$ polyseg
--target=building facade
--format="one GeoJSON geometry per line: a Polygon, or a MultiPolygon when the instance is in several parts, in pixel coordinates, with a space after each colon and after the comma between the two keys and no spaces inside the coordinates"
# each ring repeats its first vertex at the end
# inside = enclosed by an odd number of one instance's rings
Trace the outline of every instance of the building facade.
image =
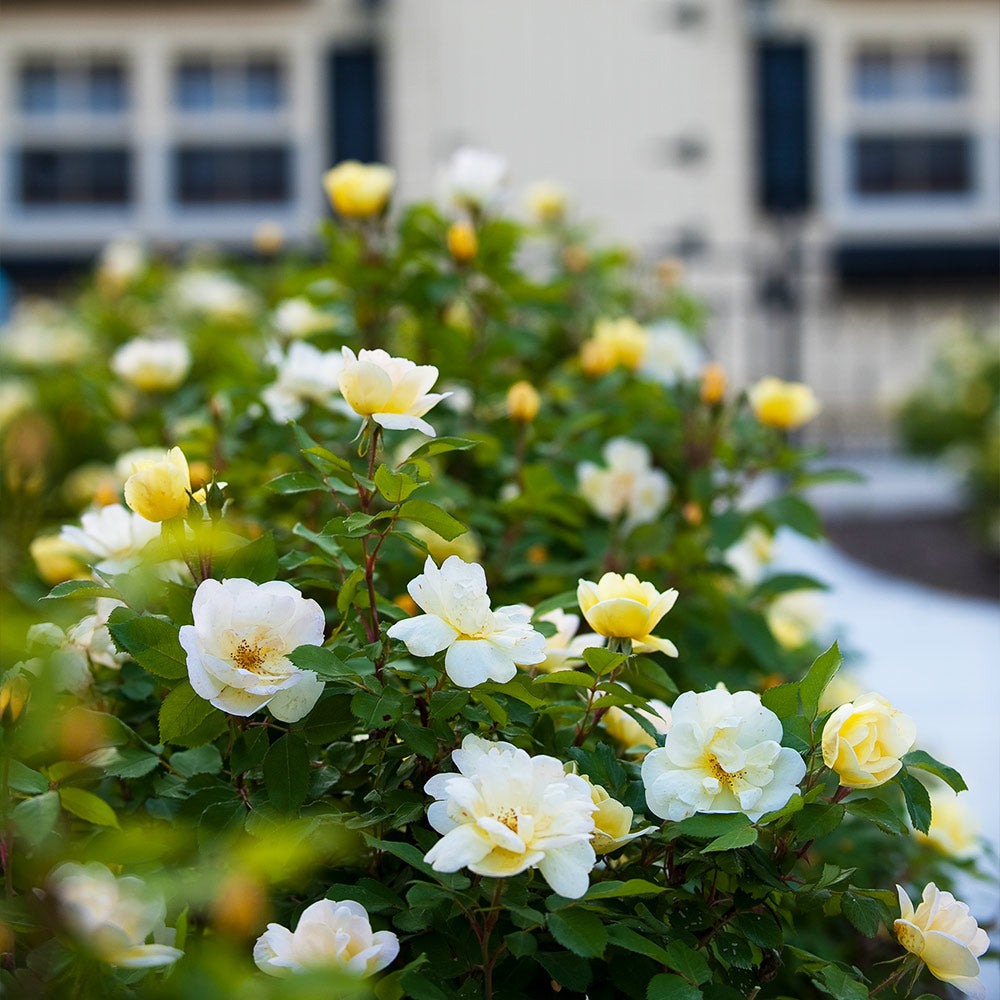
{"type": "Polygon", "coordinates": [[[459,144],[483,145],[511,158],[513,193],[539,177],[558,180],[607,237],[626,240],[651,256],[682,254],[693,285],[713,306],[709,338],[738,383],[769,371],[809,379],[828,401],[819,432],[837,444],[881,443],[885,406],[925,365],[940,327],[960,314],[995,323],[1000,221],[1000,14],[992,0],[321,0],[60,3],[56,0],[6,0],[0,22],[0,260],[13,276],[91,257],[108,239],[127,231],[165,249],[207,239],[238,250],[247,248],[260,221],[276,221],[291,242],[308,244],[326,207],[318,176],[340,159],[385,160],[399,171],[401,198],[433,195],[437,167],[459,144]]]}

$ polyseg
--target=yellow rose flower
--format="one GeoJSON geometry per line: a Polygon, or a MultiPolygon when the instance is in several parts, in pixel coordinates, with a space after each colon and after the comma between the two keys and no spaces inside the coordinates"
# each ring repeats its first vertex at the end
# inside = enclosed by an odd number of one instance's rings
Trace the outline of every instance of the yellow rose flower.
{"type": "Polygon", "coordinates": [[[452,539],[448,540],[424,525],[416,522],[408,522],[405,529],[425,544],[430,555],[439,565],[452,555],[456,555],[466,562],[477,562],[481,554],[481,545],[478,538],[470,529],[452,539]]]}
{"type": "Polygon", "coordinates": [[[591,843],[595,853],[601,856],[656,828],[650,827],[631,833],[634,815],[633,810],[612,797],[604,787],[593,783],[587,775],[579,775],[590,788],[592,801],[597,808],[593,814],[594,830],[591,843]]]}
{"type": "Polygon", "coordinates": [[[949,857],[960,860],[974,857],[980,853],[979,826],[978,816],[969,808],[967,802],[949,788],[943,788],[930,793],[931,807],[931,822],[926,834],[918,830],[913,831],[918,840],[932,846],[949,857]]]}
{"type": "Polygon", "coordinates": [[[700,395],[701,401],[707,405],[718,405],[724,401],[726,389],[726,373],[724,368],[716,362],[710,362],[703,368],[700,395]]]}
{"type": "Polygon", "coordinates": [[[823,762],[838,774],[842,786],[854,788],[873,787],[884,784],[897,774],[901,767],[901,758],[912,748],[916,735],[915,723],[910,717],[892,707],[886,699],[876,693],[868,693],[836,709],[825,724],[822,737],[823,762]]]}
{"type": "Polygon", "coordinates": [[[614,320],[603,318],[598,320],[594,326],[593,340],[609,345],[613,352],[616,365],[635,370],[641,363],[648,349],[649,335],[645,328],[629,316],[614,320]]]}
{"type": "Polygon", "coordinates": [[[812,389],[803,383],[789,382],[773,377],[766,377],[757,382],[748,392],[750,404],[758,420],[764,425],[783,430],[792,430],[800,427],[812,419],[820,412],[821,406],[812,389]]]}
{"type": "Polygon", "coordinates": [[[0,684],[0,719],[8,717],[13,724],[19,718],[30,695],[30,685],[28,679],[22,674],[16,674],[15,676],[9,677],[0,684]]]}
{"type": "Polygon", "coordinates": [[[924,888],[921,904],[915,909],[903,888],[897,884],[901,915],[894,923],[894,932],[904,948],[922,960],[932,975],[975,1000],[986,1000],[985,986],[978,978],[980,970],[978,958],[988,949],[989,941],[986,932],[978,926],[967,905],[957,900],[951,893],[940,891],[932,881],[924,888]]]}
{"type": "Polygon", "coordinates": [[[381,164],[366,165],[350,159],[341,163],[324,174],[323,183],[329,199],[338,213],[345,218],[366,218],[382,212],[388,203],[395,183],[395,171],[381,164]]]}
{"type": "MultiPolygon", "coordinates": [[[[604,716],[602,721],[607,733],[627,749],[634,748],[636,752],[643,753],[654,748],[656,743],[653,737],[630,715],[618,706],[611,706],[604,716]]],[[[661,700],[652,699],[647,702],[649,710],[636,708],[635,711],[650,722],[655,730],[662,735],[668,732],[672,723],[671,709],[661,700]]]]}
{"type": "Polygon", "coordinates": [[[136,513],[150,522],[161,522],[182,516],[186,513],[189,505],[191,484],[187,460],[179,447],[173,447],[160,461],[142,461],[135,463],[133,473],[124,484],[125,503],[136,513]]]}
{"type": "Polygon", "coordinates": [[[46,583],[52,586],[69,580],[90,578],[90,572],[87,566],[87,552],[77,545],[67,541],[59,535],[38,536],[30,543],[29,550],[39,575],[46,583]]]}
{"type": "Polygon", "coordinates": [[[478,239],[474,228],[468,221],[457,221],[450,226],[447,233],[447,243],[449,251],[454,259],[460,263],[468,263],[475,257],[478,251],[478,239]]]}
{"type": "Polygon", "coordinates": [[[580,350],[580,360],[582,369],[588,376],[595,377],[606,374],[614,369],[616,365],[616,352],[611,344],[593,339],[589,339],[582,344],[580,350]]]}
{"type": "Polygon", "coordinates": [[[523,380],[513,384],[508,391],[506,399],[506,405],[508,416],[513,420],[527,423],[534,420],[540,408],[540,395],[530,382],[523,380]]]}
{"type": "Polygon", "coordinates": [[[595,632],[605,636],[636,641],[671,656],[678,656],[678,651],[672,642],[650,634],[660,620],[672,607],[679,593],[674,588],[660,594],[651,583],[639,581],[634,574],[621,575],[609,572],[603,575],[598,583],[579,579],[577,595],[580,607],[587,621],[595,632]]]}

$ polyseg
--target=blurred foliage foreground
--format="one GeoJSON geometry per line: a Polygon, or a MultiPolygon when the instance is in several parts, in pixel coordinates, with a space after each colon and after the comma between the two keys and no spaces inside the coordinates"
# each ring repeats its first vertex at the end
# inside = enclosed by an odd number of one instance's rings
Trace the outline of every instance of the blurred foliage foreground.
{"type": "Polygon", "coordinates": [[[93,279],[69,305],[25,304],[2,338],[6,378],[0,385],[4,493],[2,741],[0,984],[5,997],[413,997],[423,1000],[569,995],[669,1000],[943,995],[945,981],[975,997],[986,934],[946,887],[980,852],[972,821],[961,813],[962,778],[918,748],[913,723],[880,695],[848,691],[837,649],[816,646],[809,598],[823,585],[808,575],[769,572],[766,553],[777,528],[818,536],[820,522],[799,491],[829,474],[787,436],[819,408],[809,388],[767,380],[746,390],[731,386],[698,340],[703,311],[670,261],[646,273],[623,251],[596,247],[553,187],[534,190],[532,225],[505,218],[495,199],[504,172],[489,155],[465,150],[452,166],[450,215],[426,203],[390,211],[391,171],[344,164],[325,178],[339,220],[326,226],[322,262],[280,253],[280,232],[261,230],[259,261],[228,266],[200,254],[176,270],[127,241],[109,246],[93,279]],[[766,474],[784,485],[763,503],[749,504],[746,488],[766,474]]]}

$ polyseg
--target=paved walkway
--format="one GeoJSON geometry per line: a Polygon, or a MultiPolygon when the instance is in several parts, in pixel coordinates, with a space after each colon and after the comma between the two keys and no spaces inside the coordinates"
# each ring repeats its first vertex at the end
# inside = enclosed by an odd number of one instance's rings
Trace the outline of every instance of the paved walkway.
{"type": "MultiPolygon", "coordinates": [[[[776,567],[807,572],[826,582],[832,589],[823,595],[828,633],[852,659],[849,669],[865,690],[877,690],[916,721],[919,746],[961,771],[970,789],[964,795],[981,820],[983,835],[1000,851],[1000,609],[994,601],[959,596],[887,575],[849,559],[830,544],[814,542],[784,530],[778,538],[776,567]]],[[[843,464],[863,468],[870,480],[865,486],[826,486],[812,498],[825,512],[883,514],[954,509],[956,494],[952,477],[923,463],[881,458],[861,462],[844,459],[843,464]]],[[[997,887],[969,880],[962,888],[965,899],[981,919],[997,918],[1000,908],[997,887]]],[[[1000,998],[1000,967],[991,961],[983,969],[988,996],[1000,998]]]]}

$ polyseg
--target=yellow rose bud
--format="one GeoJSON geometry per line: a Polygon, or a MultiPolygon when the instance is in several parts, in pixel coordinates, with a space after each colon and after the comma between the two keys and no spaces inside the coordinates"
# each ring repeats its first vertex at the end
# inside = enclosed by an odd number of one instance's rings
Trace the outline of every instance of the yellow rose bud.
{"type": "Polygon", "coordinates": [[[508,391],[506,401],[507,413],[512,420],[528,423],[534,420],[539,410],[540,404],[540,397],[538,392],[528,381],[522,380],[513,384],[508,391]]]}
{"type": "Polygon", "coordinates": [[[189,463],[189,470],[190,482],[192,490],[198,490],[210,483],[212,478],[212,471],[210,466],[207,462],[200,460],[189,463]]]}
{"type": "Polygon", "coordinates": [[[678,656],[677,648],[668,640],[652,636],[652,630],[673,605],[677,597],[677,592],[674,588],[660,594],[651,583],[640,581],[632,574],[605,573],[597,583],[580,579],[577,593],[578,603],[588,623],[598,634],[610,637],[637,641],[672,656],[678,656]]]}
{"type": "Polygon", "coordinates": [[[549,552],[546,546],[542,544],[535,544],[530,547],[526,554],[528,562],[533,565],[543,565],[549,558],[549,552]]]}
{"type": "Polygon", "coordinates": [[[593,815],[595,828],[592,839],[592,845],[596,854],[605,854],[619,846],[627,840],[633,822],[633,810],[611,797],[604,787],[593,783],[584,774],[583,779],[590,785],[592,801],[598,807],[593,815]]]}
{"type": "Polygon", "coordinates": [[[812,419],[820,412],[821,406],[812,389],[803,383],[786,382],[774,377],[765,377],[755,384],[748,392],[750,404],[758,420],[764,425],[783,430],[793,430],[803,425],[812,419]]]}
{"type": "Polygon", "coordinates": [[[709,362],[702,371],[702,381],[700,391],[700,400],[707,405],[714,406],[723,402],[726,390],[726,376],[725,369],[716,362],[709,362]]]}
{"type": "Polygon", "coordinates": [[[475,229],[468,221],[456,221],[449,228],[447,234],[447,243],[449,251],[454,259],[458,262],[464,264],[474,259],[478,251],[478,240],[475,229]]]}
{"type": "Polygon", "coordinates": [[[252,236],[252,242],[255,250],[260,254],[266,256],[273,256],[281,250],[285,239],[284,229],[278,223],[267,219],[256,226],[252,236]]]}
{"type": "Polygon", "coordinates": [[[39,575],[50,586],[69,580],[90,578],[90,572],[86,564],[87,553],[81,548],[57,535],[49,535],[36,537],[29,546],[29,550],[39,575]]]}
{"type": "Polygon", "coordinates": [[[125,503],[135,512],[148,521],[161,522],[182,516],[187,512],[190,500],[191,481],[187,461],[180,448],[174,446],[161,461],[142,461],[135,464],[133,473],[124,484],[125,503]]]}
{"type": "Polygon", "coordinates": [[[647,351],[649,339],[648,333],[640,324],[630,317],[624,317],[614,320],[604,318],[597,321],[594,330],[594,339],[612,345],[616,364],[634,370],[640,365],[647,351]]]}
{"type": "Polygon", "coordinates": [[[685,273],[685,267],[684,263],[680,258],[674,257],[669,257],[661,260],[657,263],[656,270],[656,276],[660,283],[669,288],[678,284],[683,280],[685,273]]]}
{"type": "Polygon", "coordinates": [[[560,187],[552,182],[540,181],[529,187],[526,193],[526,200],[530,213],[541,223],[552,223],[561,220],[565,214],[567,205],[567,196],[565,191],[560,187]]]}
{"type": "Polygon", "coordinates": [[[925,886],[920,904],[914,908],[905,890],[897,884],[901,917],[894,922],[894,931],[901,945],[924,962],[933,976],[956,987],[962,993],[983,1000],[986,996],[984,985],[979,978],[980,970],[979,957],[988,949],[989,941],[986,931],[979,927],[966,904],[959,901],[950,893],[939,890],[933,882],[925,886]]]}
{"type": "Polygon", "coordinates": [[[685,503],[682,509],[682,515],[685,521],[693,527],[699,526],[703,521],[703,512],[701,507],[696,501],[690,501],[685,503]]]}
{"type": "Polygon", "coordinates": [[[366,165],[352,159],[341,163],[324,174],[323,183],[327,194],[336,211],[345,218],[366,218],[382,212],[386,207],[391,196],[395,181],[395,171],[381,164],[366,165]]]}
{"type": "Polygon", "coordinates": [[[597,377],[606,374],[614,369],[616,362],[616,354],[612,345],[595,339],[591,339],[581,344],[580,355],[581,367],[588,376],[597,377]]]}
{"type": "Polygon", "coordinates": [[[875,693],[865,694],[835,710],[825,724],[822,736],[822,751],[825,764],[837,773],[841,784],[846,787],[874,787],[885,783],[897,774],[901,767],[901,758],[912,748],[916,735],[915,723],[910,717],[892,707],[886,699],[875,693]]]}
{"type": "Polygon", "coordinates": [[[97,749],[107,746],[110,735],[109,729],[102,716],[82,708],[72,708],[59,719],[58,744],[62,756],[68,760],[78,760],[97,749]]]}
{"type": "Polygon", "coordinates": [[[585,270],[591,264],[591,257],[590,253],[586,247],[578,244],[571,244],[564,249],[563,256],[563,261],[567,270],[573,273],[579,273],[585,270]]]}
{"type": "Polygon", "coordinates": [[[6,680],[0,685],[0,719],[9,718],[12,723],[19,718],[30,695],[30,685],[28,680],[23,674],[19,674],[6,680]]]}

